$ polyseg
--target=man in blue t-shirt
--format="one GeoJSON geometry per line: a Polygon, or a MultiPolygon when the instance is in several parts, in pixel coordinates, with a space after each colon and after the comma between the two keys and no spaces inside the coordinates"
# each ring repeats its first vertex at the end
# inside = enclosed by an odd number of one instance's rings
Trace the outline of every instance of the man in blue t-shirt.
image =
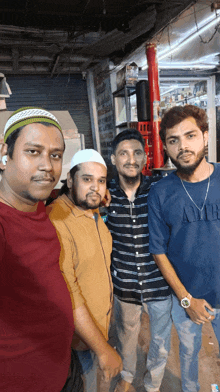
{"type": "Polygon", "coordinates": [[[217,338],[220,345],[220,165],[207,162],[205,156],[208,140],[208,121],[205,111],[192,105],[181,107],[174,107],[165,114],[162,120],[160,134],[166,152],[176,166],[177,170],[154,185],[149,194],[148,200],[149,216],[150,250],[163,275],[173,290],[173,307],[172,314],[174,323],[180,339],[180,357],[183,392],[197,392],[200,388],[198,381],[198,356],[201,346],[201,336],[203,323],[211,322],[217,338]]]}

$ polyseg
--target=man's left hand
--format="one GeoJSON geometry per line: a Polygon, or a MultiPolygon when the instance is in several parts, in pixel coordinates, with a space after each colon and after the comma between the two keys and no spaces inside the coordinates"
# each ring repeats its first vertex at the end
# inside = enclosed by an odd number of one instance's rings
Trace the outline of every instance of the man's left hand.
{"type": "Polygon", "coordinates": [[[202,299],[191,298],[191,302],[190,307],[186,308],[186,312],[187,312],[192,321],[199,325],[200,324],[204,324],[204,323],[212,321],[215,317],[209,313],[206,309],[206,308],[212,311],[214,310],[211,306],[206,300],[202,299]]]}

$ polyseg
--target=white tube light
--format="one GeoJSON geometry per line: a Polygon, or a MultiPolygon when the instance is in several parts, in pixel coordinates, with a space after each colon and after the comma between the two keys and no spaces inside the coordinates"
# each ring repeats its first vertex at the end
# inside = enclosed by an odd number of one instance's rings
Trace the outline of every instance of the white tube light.
{"type": "MultiPolygon", "coordinates": [[[[164,91],[159,95],[162,96],[170,92],[174,91],[178,89],[181,89],[189,87],[189,84],[184,84],[186,85],[181,85],[171,86],[168,90],[164,91]]],[[[161,90],[165,88],[165,86],[160,86],[160,88],[161,90]]]]}
{"type": "MultiPolygon", "coordinates": [[[[161,97],[166,94],[175,90],[177,88],[171,88],[161,93],[160,94],[161,97]]],[[[160,89],[161,89],[161,88],[160,87],[160,89]]]]}
{"type": "Polygon", "coordinates": [[[167,63],[161,64],[159,65],[159,69],[189,69],[187,68],[194,69],[213,69],[218,64],[211,64],[193,63],[188,63],[190,62],[182,63],[184,62],[175,63],[171,62],[173,63],[167,63]]]}

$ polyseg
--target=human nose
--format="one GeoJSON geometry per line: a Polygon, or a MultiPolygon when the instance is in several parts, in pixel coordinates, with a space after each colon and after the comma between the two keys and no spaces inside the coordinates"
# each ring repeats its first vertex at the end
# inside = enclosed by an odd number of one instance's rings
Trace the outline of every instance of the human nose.
{"type": "Polygon", "coordinates": [[[134,164],[136,161],[134,153],[130,153],[129,156],[129,160],[130,164],[134,164]]]}
{"type": "Polygon", "coordinates": [[[97,192],[99,189],[99,182],[97,181],[93,181],[91,184],[91,188],[92,190],[97,192]]]}
{"type": "Polygon", "coordinates": [[[185,138],[181,138],[180,140],[179,138],[179,142],[178,144],[179,150],[187,150],[188,148],[188,144],[186,139],[185,138]]]}
{"type": "Polygon", "coordinates": [[[39,167],[40,170],[43,171],[49,172],[52,171],[53,168],[52,163],[50,158],[51,157],[47,155],[49,154],[42,154],[41,157],[39,167]]]}

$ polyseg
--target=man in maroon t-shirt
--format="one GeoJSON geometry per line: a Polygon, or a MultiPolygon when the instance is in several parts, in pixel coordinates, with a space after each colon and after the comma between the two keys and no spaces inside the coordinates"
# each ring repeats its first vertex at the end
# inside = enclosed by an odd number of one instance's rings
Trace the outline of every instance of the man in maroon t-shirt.
{"type": "Polygon", "coordinates": [[[64,150],[64,141],[60,126],[56,118],[50,113],[42,109],[34,108],[23,108],[13,113],[6,124],[4,132],[4,142],[1,153],[2,157],[3,170],[2,179],[0,183],[0,392],[60,392],[63,388],[67,378],[70,364],[70,349],[74,328],[71,301],[66,284],[60,272],[59,263],[60,246],[55,231],[46,214],[43,201],[47,199],[60,177],[62,166],[62,158],[64,150]]]}

